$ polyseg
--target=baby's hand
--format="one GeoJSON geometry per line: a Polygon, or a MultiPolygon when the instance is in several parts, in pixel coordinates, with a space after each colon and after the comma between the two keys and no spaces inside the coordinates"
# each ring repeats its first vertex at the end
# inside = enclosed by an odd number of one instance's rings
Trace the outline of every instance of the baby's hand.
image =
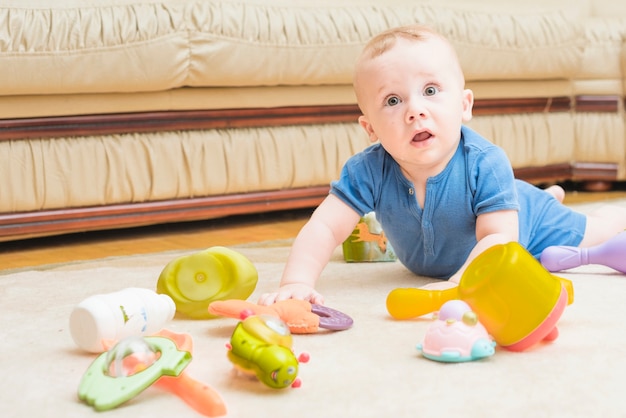
{"type": "Polygon", "coordinates": [[[258,303],[260,305],[270,305],[276,302],[291,299],[298,299],[307,301],[313,304],[318,304],[322,305],[324,302],[323,296],[317,292],[312,287],[302,284],[295,283],[293,284],[288,284],[281,286],[277,292],[273,293],[266,293],[260,296],[258,303]]]}

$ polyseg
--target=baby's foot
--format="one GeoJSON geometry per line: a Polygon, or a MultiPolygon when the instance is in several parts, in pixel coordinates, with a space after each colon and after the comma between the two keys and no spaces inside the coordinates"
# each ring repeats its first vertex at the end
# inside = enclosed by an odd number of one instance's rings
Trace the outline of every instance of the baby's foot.
{"type": "Polygon", "coordinates": [[[545,189],[545,193],[546,192],[551,195],[560,202],[562,203],[564,199],[565,195],[564,189],[560,186],[558,185],[554,185],[545,189]]]}

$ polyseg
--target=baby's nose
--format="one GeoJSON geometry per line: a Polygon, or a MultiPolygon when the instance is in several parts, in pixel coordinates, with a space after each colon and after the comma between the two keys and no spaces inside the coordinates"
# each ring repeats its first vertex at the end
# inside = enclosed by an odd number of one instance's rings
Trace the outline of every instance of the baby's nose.
{"type": "Polygon", "coordinates": [[[421,101],[417,100],[412,100],[409,104],[407,109],[406,118],[407,122],[411,122],[417,119],[422,119],[426,117],[427,113],[426,109],[424,105],[421,101]]]}

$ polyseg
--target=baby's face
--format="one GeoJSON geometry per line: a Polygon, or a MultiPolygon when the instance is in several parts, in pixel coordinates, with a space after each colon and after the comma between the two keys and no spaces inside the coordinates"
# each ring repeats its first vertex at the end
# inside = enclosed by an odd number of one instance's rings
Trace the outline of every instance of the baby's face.
{"type": "Polygon", "coordinates": [[[430,176],[437,174],[444,168],[456,150],[460,137],[461,124],[471,119],[473,96],[471,90],[464,90],[463,76],[455,55],[450,45],[438,37],[431,36],[427,39],[416,41],[399,38],[391,49],[374,58],[362,61],[356,73],[356,86],[359,103],[364,114],[359,121],[368,133],[372,141],[379,140],[383,146],[401,166],[405,172],[412,173],[418,172],[430,176]]]}

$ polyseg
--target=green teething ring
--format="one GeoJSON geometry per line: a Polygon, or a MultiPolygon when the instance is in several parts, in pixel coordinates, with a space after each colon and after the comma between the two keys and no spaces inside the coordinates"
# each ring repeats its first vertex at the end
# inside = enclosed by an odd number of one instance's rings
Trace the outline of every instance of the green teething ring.
{"type": "Polygon", "coordinates": [[[108,351],[97,357],[84,374],[79,386],[78,393],[78,398],[99,411],[108,410],[118,406],[136,396],[159,379],[162,375],[178,376],[191,360],[191,353],[178,350],[175,343],[170,339],[162,337],[144,337],[145,341],[153,351],[160,354],[159,358],[152,364],[143,370],[133,375],[122,377],[116,377],[108,375],[108,351]]]}

